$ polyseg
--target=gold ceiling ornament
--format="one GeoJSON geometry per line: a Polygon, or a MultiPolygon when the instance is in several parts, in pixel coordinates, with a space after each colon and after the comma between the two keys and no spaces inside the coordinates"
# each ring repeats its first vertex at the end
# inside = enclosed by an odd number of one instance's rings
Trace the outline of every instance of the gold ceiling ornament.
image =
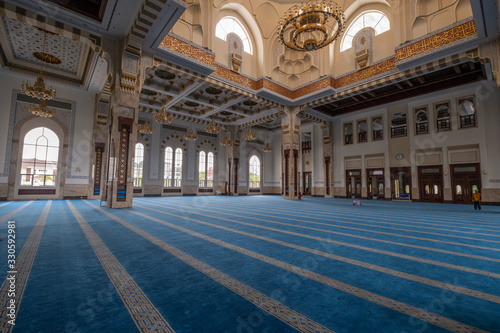
{"type": "Polygon", "coordinates": [[[249,127],[249,131],[243,135],[244,140],[248,141],[252,141],[257,139],[257,135],[251,131],[251,127],[249,127]]]}
{"type": "Polygon", "coordinates": [[[153,116],[154,121],[155,121],[161,124],[169,124],[173,121],[174,117],[172,114],[167,114],[165,105],[163,105],[162,108],[161,112],[159,112],[157,111],[153,116]]]}
{"type": "Polygon", "coordinates": [[[226,147],[230,147],[232,145],[232,141],[227,135],[227,130],[224,137],[224,138],[220,143],[220,145],[226,147]]]}
{"type": "MultiPolygon", "coordinates": [[[[40,69],[40,73],[37,77],[36,81],[33,85],[28,81],[24,81],[22,84],[21,91],[31,97],[43,100],[53,99],[56,95],[56,90],[52,87],[46,88],[44,79],[42,75],[43,71],[43,63],[40,69]]],[[[43,44],[43,48],[42,52],[34,52],[33,55],[36,58],[45,63],[58,64],[62,63],[60,59],[52,55],[45,53],[46,35],[45,31],[41,30],[44,34],[43,44]]]]}
{"type": "Polygon", "coordinates": [[[198,135],[194,133],[192,127],[191,127],[188,133],[184,134],[183,138],[188,141],[196,141],[198,139],[198,135]]]}
{"type": "Polygon", "coordinates": [[[44,79],[41,73],[40,73],[37,78],[36,82],[32,85],[27,81],[22,83],[21,91],[27,95],[31,97],[43,100],[53,99],[56,95],[56,90],[52,87],[46,88],[44,79]]]}
{"type": "Polygon", "coordinates": [[[139,124],[138,128],[138,132],[142,134],[151,134],[154,132],[154,128],[151,126],[149,121],[147,120],[145,120],[144,124],[139,124]]]}
{"type": "Polygon", "coordinates": [[[33,104],[29,106],[29,110],[33,115],[45,118],[49,118],[55,115],[55,109],[51,108],[48,107],[45,99],[40,99],[39,104],[37,105],[33,104]]]}
{"type": "Polygon", "coordinates": [[[278,24],[277,33],[279,39],[284,45],[290,49],[298,51],[311,51],[323,48],[338,38],[345,28],[345,16],[343,10],[333,1],[327,4],[326,1],[322,2],[314,0],[309,0],[307,3],[293,6],[288,10],[278,24]]]}
{"type": "Polygon", "coordinates": [[[269,146],[269,143],[266,143],[265,147],[263,148],[263,152],[267,153],[268,152],[272,152],[273,148],[269,146]]]}
{"type": "Polygon", "coordinates": [[[205,126],[206,133],[207,132],[213,134],[218,134],[220,131],[220,126],[215,123],[215,119],[213,115],[210,123],[205,126]]]}

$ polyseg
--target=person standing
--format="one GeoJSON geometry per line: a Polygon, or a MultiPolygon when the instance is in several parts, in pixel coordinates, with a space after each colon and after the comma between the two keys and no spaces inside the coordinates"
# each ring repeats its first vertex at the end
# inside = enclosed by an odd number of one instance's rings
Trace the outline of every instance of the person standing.
{"type": "Polygon", "coordinates": [[[472,199],[474,203],[474,209],[477,210],[477,209],[481,210],[481,193],[479,193],[477,189],[476,189],[472,195],[472,199]]]}

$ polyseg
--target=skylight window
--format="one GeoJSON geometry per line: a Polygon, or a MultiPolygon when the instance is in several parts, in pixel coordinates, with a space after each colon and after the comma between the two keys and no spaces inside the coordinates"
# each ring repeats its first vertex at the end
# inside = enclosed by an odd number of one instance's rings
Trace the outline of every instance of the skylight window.
{"type": "Polygon", "coordinates": [[[360,31],[365,28],[373,28],[375,31],[375,35],[378,35],[390,30],[390,22],[386,15],[381,12],[375,11],[369,11],[361,14],[351,25],[347,30],[344,36],[341,47],[341,52],[351,48],[353,41],[355,35],[360,31]]]}
{"type": "Polygon", "coordinates": [[[249,39],[248,34],[244,28],[241,24],[236,18],[230,17],[225,17],[218,22],[216,26],[216,31],[215,36],[226,41],[228,33],[235,33],[242,40],[243,46],[244,51],[250,54],[252,54],[251,44],[249,39]]]}

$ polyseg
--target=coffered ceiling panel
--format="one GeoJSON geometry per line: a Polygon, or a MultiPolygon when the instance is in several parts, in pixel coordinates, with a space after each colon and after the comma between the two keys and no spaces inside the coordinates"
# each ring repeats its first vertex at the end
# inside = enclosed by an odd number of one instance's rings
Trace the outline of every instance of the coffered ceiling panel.
{"type": "MultiPolygon", "coordinates": [[[[241,91],[210,79],[206,79],[171,68],[162,65],[161,68],[152,68],[148,69],[144,83],[141,90],[140,103],[142,111],[151,113],[161,110],[162,104],[166,106],[167,111],[183,119],[190,118],[207,124],[213,117],[216,122],[222,125],[233,125],[266,123],[275,120],[269,118],[269,115],[277,110],[277,104],[246,92],[241,91]]],[[[262,126],[267,129],[273,129],[274,126],[268,127],[262,126]]]]}
{"type": "MultiPolygon", "coordinates": [[[[3,15],[0,20],[0,48],[1,64],[12,70],[27,74],[37,74],[42,71],[45,77],[61,83],[67,83],[88,89],[94,89],[92,82],[89,86],[89,79],[95,75],[92,63],[96,55],[90,46],[90,42],[85,43],[80,40],[75,40],[52,32],[58,29],[47,26],[47,29],[36,28],[29,24],[3,15]]],[[[103,84],[99,83],[106,78],[106,73],[102,73],[102,77],[95,83],[97,90],[103,84]]]]}
{"type": "Polygon", "coordinates": [[[51,69],[62,70],[77,76],[80,65],[80,60],[85,57],[83,52],[89,50],[80,42],[76,41],[39,30],[23,22],[6,17],[1,17],[9,43],[12,55],[11,63],[17,61],[21,62],[42,63],[34,55],[35,52],[44,52],[56,57],[62,61],[61,63],[56,65],[48,64],[47,66],[51,69]]]}

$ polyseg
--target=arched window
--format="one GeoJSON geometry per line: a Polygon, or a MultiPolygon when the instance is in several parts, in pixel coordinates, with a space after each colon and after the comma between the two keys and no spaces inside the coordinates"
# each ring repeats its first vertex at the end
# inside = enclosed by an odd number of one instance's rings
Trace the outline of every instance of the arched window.
{"type": "Polygon", "coordinates": [[[199,175],[198,177],[199,181],[199,187],[208,188],[213,187],[214,171],[214,154],[211,152],[206,153],[202,150],[199,155],[199,167],[198,171],[199,175]]]}
{"type": "Polygon", "coordinates": [[[249,188],[260,188],[260,160],[257,156],[253,155],[250,159],[249,164],[249,188]]]}
{"type": "Polygon", "coordinates": [[[143,170],[144,156],[144,145],[140,143],[137,143],[135,147],[134,170],[133,168],[134,174],[134,187],[142,187],[143,170]]]}
{"type": "Polygon", "coordinates": [[[344,144],[352,144],[353,142],[353,128],[352,124],[345,124],[344,127],[344,144]]]}
{"type": "Polygon", "coordinates": [[[425,107],[420,107],[415,110],[416,135],[417,134],[423,134],[428,133],[428,119],[427,108],[425,107]]]}
{"type": "Polygon", "coordinates": [[[363,120],[358,123],[358,142],[367,142],[367,125],[366,121],[363,120]]]}
{"type": "Polygon", "coordinates": [[[375,35],[378,35],[390,30],[390,21],[384,13],[377,11],[368,11],[363,13],[350,25],[345,34],[342,41],[341,48],[341,52],[351,48],[353,40],[356,34],[360,31],[365,28],[373,28],[375,31],[375,35]]]}
{"type": "Polygon", "coordinates": [[[379,140],[383,140],[383,131],[382,118],[380,117],[378,117],[373,119],[372,127],[373,135],[373,139],[374,141],[379,140]]]}
{"type": "Polygon", "coordinates": [[[206,155],[204,151],[201,151],[199,155],[198,177],[199,181],[199,187],[205,187],[206,181],[206,155]]]}
{"type": "Polygon", "coordinates": [[[471,98],[466,98],[468,99],[459,100],[459,105],[460,127],[463,128],[472,127],[476,126],[476,122],[475,118],[476,112],[474,102],[475,101],[471,98]]]}
{"type": "Polygon", "coordinates": [[[182,149],[178,148],[175,151],[175,156],[174,151],[170,146],[165,149],[164,183],[164,187],[181,187],[182,173],[182,149]]]}
{"type": "Polygon", "coordinates": [[[394,138],[399,137],[403,137],[407,135],[407,114],[404,112],[400,112],[402,113],[397,113],[392,115],[391,124],[391,137],[394,138]]]}
{"type": "Polygon", "coordinates": [[[214,166],[214,162],[213,153],[211,152],[209,152],[207,156],[207,169],[206,173],[207,177],[207,182],[206,187],[213,187],[214,166]]]}
{"type": "Polygon", "coordinates": [[[447,102],[442,102],[444,103],[439,103],[435,105],[436,110],[436,114],[437,126],[438,131],[445,131],[450,130],[450,120],[449,103],[447,102]]]}
{"type": "Polygon", "coordinates": [[[175,151],[175,171],[174,178],[175,182],[174,186],[177,187],[181,187],[182,171],[182,149],[178,148],[175,151]]]}
{"type": "Polygon", "coordinates": [[[239,36],[243,43],[243,48],[246,53],[252,54],[252,49],[248,33],[240,22],[236,18],[232,17],[224,17],[218,23],[217,22],[215,36],[221,39],[226,40],[228,33],[234,33],[239,36]]]}
{"type": "Polygon", "coordinates": [[[21,186],[56,186],[57,169],[59,150],[59,138],[53,131],[45,127],[39,127],[31,130],[25,135],[24,139],[22,156],[21,179],[21,186]]]}
{"type": "Polygon", "coordinates": [[[171,187],[172,185],[172,173],[173,167],[172,169],[173,161],[173,151],[171,147],[167,147],[165,150],[164,167],[164,187],[171,187]]]}

